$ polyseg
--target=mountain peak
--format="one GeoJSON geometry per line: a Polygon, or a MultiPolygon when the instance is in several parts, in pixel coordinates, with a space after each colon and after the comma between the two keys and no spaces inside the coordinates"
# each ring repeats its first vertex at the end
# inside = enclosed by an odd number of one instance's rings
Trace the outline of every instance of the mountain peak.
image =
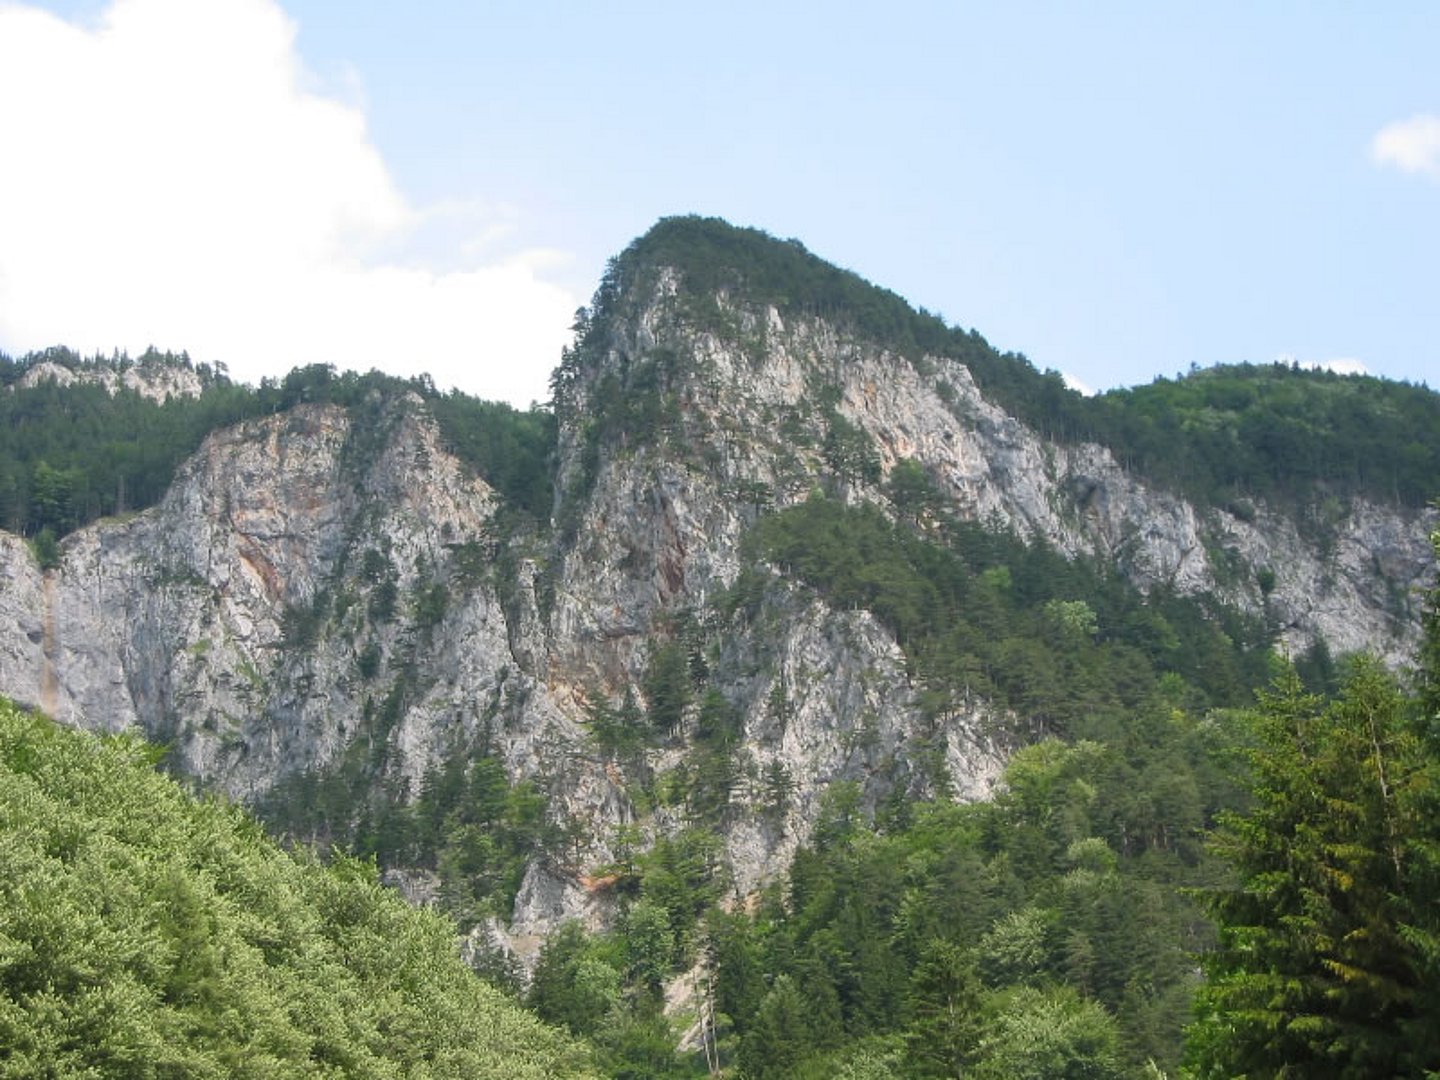
{"type": "Polygon", "coordinates": [[[798,240],[777,238],[758,228],[735,226],[720,218],[694,215],[663,218],[612,261],[596,296],[595,315],[607,314],[619,297],[647,291],[661,269],[678,273],[680,290],[690,296],[726,295],[733,301],[773,306],[783,315],[804,314],[844,322],[871,339],[901,346],[904,351],[943,351],[950,331],[938,317],[913,309],[903,298],[813,254],[798,240]]]}

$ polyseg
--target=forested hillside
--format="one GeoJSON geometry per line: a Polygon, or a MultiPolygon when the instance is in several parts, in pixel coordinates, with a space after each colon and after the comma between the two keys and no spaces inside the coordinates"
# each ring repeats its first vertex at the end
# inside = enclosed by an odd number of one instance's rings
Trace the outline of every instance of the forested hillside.
{"type": "Polygon", "coordinates": [[[307,852],[282,852],[243,811],[220,801],[197,801],[152,768],[158,754],[135,737],[109,739],[63,730],[0,699],[0,1075],[18,1078],[49,1076],[347,1076],[545,1078],[589,1075],[581,1051],[482,984],[460,961],[452,925],[430,913],[412,909],[378,885],[373,866],[338,854],[324,868],[307,852]]]}
{"type": "MultiPolygon", "coordinates": [[[[1429,503],[1440,467],[1440,395],[1424,387],[1274,364],[1221,366],[1088,398],[1066,388],[1059,372],[1038,372],[1022,354],[998,352],[975,331],[960,329],[855,275],[815,258],[802,245],[712,219],[667,218],[614,260],[596,296],[593,328],[602,331],[621,292],[634,292],[638,278],[666,266],[683,274],[689,314],[698,324],[728,330],[717,295],[775,305],[782,313],[829,319],[922,364],[926,355],[964,362],[986,397],[1050,438],[1105,444],[1124,465],[1205,505],[1241,506],[1260,498],[1321,518],[1325,500],[1360,495],[1414,509],[1429,503]]],[[[232,382],[222,370],[171,354],[86,359],[57,347],[15,360],[0,354],[0,460],[0,527],[27,536],[48,528],[57,537],[86,521],[151,505],[162,495],[178,464],[216,427],[313,400],[360,406],[376,392],[417,392],[429,402],[453,450],[528,513],[545,522],[550,510],[548,463],[555,439],[554,415],[545,410],[528,413],[437,389],[427,380],[338,372],[333,365],[314,364],[253,387],[232,382]],[[200,376],[201,394],[156,402],[127,389],[111,394],[99,383],[17,385],[27,371],[44,362],[77,369],[180,365],[200,376]]],[[[563,362],[552,384],[560,401],[570,374],[563,362]]],[[[592,326],[588,311],[579,326],[582,345],[592,326]]]]}
{"type": "MultiPolygon", "coordinates": [[[[723,902],[728,884],[705,824],[735,810],[731,790],[750,787],[770,814],[787,798],[784,775],[749,776],[720,695],[687,676],[664,698],[702,696],[698,737],[678,776],[657,777],[650,798],[678,801],[692,827],[667,843],[606,868],[623,914],[613,932],[588,937],[574,924],[547,943],[526,999],[544,1017],[608,1046],[613,1075],[625,1075],[637,1032],[655,1032],[666,980],[696,965],[704,985],[688,1058],[648,1056],[644,1076],[700,1076],[705,1063],[743,1077],[980,1077],[1277,1076],[1303,1062],[1329,1076],[1419,1075],[1440,1065],[1440,922],[1434,913],[1440,761],[1440,673],[1435,667],[1440,611],[1432,592],[1422,665],[1400,679],[1361,657],[1345,665],[1335,695],[1306,693],[1293,667],[1272,654],[1258,700],[1233,683],[1227,692],[1250,707],[1213,708],[1199,685],[1136,654],[1128,671],[1114,663],[1128,648],[1096,630],[1089,601],[1058,603],[1039,594],[1030,610],[1044,625],[1029,641],[1023,678],[1055,694],[1056,713],[1031,700],[1013,704],[1053,734],[1014,753],[995,799],[964,805],[941,798],[894,797],[866,815],[858,783],[831,784],[810,842],[797,851],[787,876],[740,909],[723,902]]],[[[777,552],[841,604],[863,598],[886,618],[928,606],[927,585],[875,545],[874,523],[834,520],[812,543],[777,552]],[[845,536],[850,578],[817,573],[845,536]]],[[[643,741],[665,730],[654,706],[648,719],[596,718],[597,748],[623,764],[643,741]]],[[[928,686],[944,647],[909,629],[902,637],[928,686]]],[[[999,621],[1006,601],[976,605],[999,621]]],[[[804,514],[844,514],[806,504],[804,514]]]]}

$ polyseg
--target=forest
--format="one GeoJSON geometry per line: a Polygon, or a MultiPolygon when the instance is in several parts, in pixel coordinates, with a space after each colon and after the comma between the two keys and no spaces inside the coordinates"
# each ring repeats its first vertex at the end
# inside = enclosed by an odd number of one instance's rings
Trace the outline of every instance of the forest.
{"type": "MultiPolygon", "coordinates": [[[[706,824],[725,814],[770,814],[786,797],[784,776],[755,775],[726,720],[725,703],[684,647],[658,646],[639,700],[594,716],[597,747],[644,787],[636,746],[665,744],[675,709],[698,708],[690,755],[679,771],[649,778],[643,797],[683,807],[691,829],[610,869],[624,912],[613,932],[589,938],[574,927],[548,942],[525,999],[544,1017],[598,1043],[611,1076],[698,1076],[706,1063],[745,1077],[912,1076],[1074,1077],[1279,1075],[1284,1063],[1312,1062],[1313,1075],[1417,1075],[1440,1064],[1433,1028],[1440,924],[1433,909],[1439,717],[1433,665],[1401,681],[1363,658],[1311,667],[1327,689],[1307,690],[1295,668],[1256,642],[1206,642],[1219,631],[1198,612],[1171,611],[1173,657],[1147,655],[1125,639],[1141,633],[1098,574],[1085,588],[1083,567],[1056,574],[1053,587],[976,602],[979,591],[1007,581],[1047,582],[1046,574],[1022,573],[1020,560],[1058,558],[992,537],[989,563],[938,547],[923,578],[889,523],[821,502],[763,521],[758,548],[839,604],[862,600],[895,627],[937,711],[962,670],[1042,725],[1011,759],[996,799],[961,806],[946,798],[943,766],[865,814],[856,784],[833,783],[811,840],[755,905],[735,909],[706,824]],[[700,1044],[687,1061],[658,1052],[662,985],[700,960],[708,981],[700,1044]],[[943,605],[948,588],[985,620],[976,634],[943,605]],[[1197,651],[1218,663],[1199,684],[1172,660],[1197,651]],[[844,569],[829,560],[826,535],[847,537],[844,569]],[[1279,960],[1257,966],[1251,947],[1268,939],[1279,960]],[[1015,650],[1025,657],[1009,670],[998,659],[1015,650]],[[1300,867],[1294,836],[1307,837],[1300,867]]],[[[763,591],[742,577],[719,619],[765,618],[763,591]]],[[[1432,595],[1427,654],[1432,665],[1437,627],[1432,595]]]]}
{"type": "MultiPolygon", "coordinates": [[[[714,761],[737,753],[723,707],[682,653],[678,669],[660,649],[647,681],[650,708],[596,720],[596,743],[625,763],[638,745],[669,740],[674,695],[702,694],[693,770],[648,779],[651,797],[687,807],[689,827],[610,868],[622,912],[613,930],[595,936],[570,923],[547,941],[528,986],[499,955],[475,958],[486,985],[459,961],[449,917],[410,909],[378,884],[376,861],[333,852],[324,866],[303,846],[282,852],[244,811],[215,799],[199,802],[154,769],[159,754],[135,738],[80,735],[0,703],[0,1074],[312,1075],[689,1077],[1117,1077],[1140,1076],[1421,1075],[1440,1066],[1440,877],[1440,589],[1427,602],[1425,647],[1404,680],[1360,657],[1346,664],[1334,694],[1313,693],[1280,661],[1252,706],[1187,712],[1181,679],[1160,675],[1133,704],[1123,737],[1045,737],[1014,753],[996,799],[972,804],[900,795],[867,816],[855,783],[832,784],[811,840],[796,854],[789,873],[743,909],[732,906],[712,824],[716,814],[762,812],[785,795],[784,777],[761,777],[767,796],[748,809],[715,784],[754,782],[714,761]],[[663,986],[702,959],[706,1005],[687,1050],[663,1008],[663,986]],[[516,1011],[521,1004],[577,1041],[571,1043],[516,1011]]],[[[500,854],[528,799],[482,758],[437,776],[410,813],[411,843],[436,852],[451,913],[505,892],[500,854]]]]}
{"type": "MultiPolygon", "coordinates": [[[[553,497],[550,472],[557,430],[581,351],[603,347],[606,329],[644,278],[667,266],[684,273],[692,316],[727,329],[713,299],[719,290],[795,313],[826,317],[923,365],[927,356],[963,362],[986,397],[1049,438],[1102,443],[1127,468],[1204,506],[1251,516],[1257,501],[1272,503],[1320,529],[1353,496],[1418,510],[1434,498],[1434,477],[1440,474],[1440,395],[1422,386],[1273,365],[1229,365],[1088,398],[1068,389],[1058,372],[1039,373],[1021,354],[998,352],[976,332],[959,330],[889,292],[815,258],[799,244],[711,219],[676,218],[663,221],[613,261],[589,311],[580,312],[576,349],[568,352],[552,378],[553,407],[524,411],[436,388],[429,379],[340,372],[331,364],[311,364],[253,387],[231,381],[224,370],[169,353],[85,358],[59,347],[13,359],[0,353],[0,528],[25,536],[57,539],[83,523],[152,506],[164,493],[178,466],[215,428],[286,409],[300,402],[329,402],[357,409],[374,406],[377,394],[416,393],[426,401],[450,448],[534,522],[548,525],[553,497]],[[124,388],[112,395],[98,383],[18,385],[27,371],[46,361],[77,370],[170,365],[196,372],[201,394],[156,402],[124,388]]],[[[618,395],[606,412],[611,423],[637,429],[660,422],[656,416],[628,414],[637,404],[618,395]]]]}
{"type": "Polygon", "coordinates": [[[1014,1077],[1239,1076],[1417,1076],[1440,1065],[1440,917],[1436,916],[1440,746],[1440,617],[1431,598],[1424,667],[1406,688],[1372,662],[1356,661],[1335,698],[1312,695],[1285,669],[1255,707],[1193,721],[1173,709],[1125,746],[1046,739],[1016,753],[994,802],[896,801],[871,819],[860,813],[855,785],[833,785],[813,839],[751,910],[726,909],[715,841],[698,826],[616,868],[629,900],[613,932],[593,937],[571,923],[551,938],[524,993],[501,963],[479,966],[501,993],[482,984],[456,957],[454,923],[410,908],[377,884],[375,864],[336,853],[324,867],[304,851],[281,852],[243,810],[194,798],[153,770],[157,752],[134,739],[71,733],[0,702],[0,1074],[131,1076],[481,1076],[746,1077],[1014,1077]],[[703,957],[708,1001],[696,1047],[679,1054],[660,994],[667,977],[703,957]],[[517,1012],[517,1002],[581,1040],[571,1044],[517,1012]]]}
{"type": "MultiPolygon", "coordinates": [[[[1235,873],[1247,869],[1232,840],[1268,787],[1258,787],[1296,708],[1315,732],[1315,759],[1292,763],[1295,785],[1327,792],[1309,811],[1320,824],[1337,799],[1363,792],[1365,776],[1328,774],[1363,758],[1356,725],[1374,722],[1396,784],[1406,778],[1404,852],[1367,870],[1407,864],[1406,879],[1385,886],[1414,906],[1426,895],[1436,751],[1433,694],[1433,654],[1421,680],[1400,682],[1359,657],[1337,662],[1321,649],[1293,664],[1275,656],[1267,627],[1209,609],[1202,598],[1142,596],[1116,575],[1019,538],[943,517],[924,526],[820,496],[759,521],[747,543],[748,566],[708,612],[679,614],[666,636],[654,638],[645,676],[616,700],[591,697],[591,750],[612,764],[638,810],[662,808],[685,826],[647,850],[617,834],[618,863],[594,869],[619,902],[616,927],[598,936],[569,925],[547,943],[529,984],[502,955],[479,956],[478,969],[545,1019],[591,1041],[607,1076],[698,1076],[717,1066],[736,1076],[1035,1076],[1230,1075],[1233,1061],[1202,1036],[1230,1022],[1231,1003],[1196,975],[1201,956],[1220,974],[1235,897],[1235,873]],[[898,777],[889,800],[867,813],[855,783],[832,783],[811,841],[797,853],[788,875],[744,908],[736,908],[715,826],[742,817],[780,822],[792,787],[783,769],[757,770],[740,738],[739,718],[722,691],[719,644],[769,615],[786,579],[843,609],[862,604],[895,632],[937,732],[968,693],[1007,703],[1023,721],[999,797],[965,806],[951,801],[942,756],[916,753],[920,773],[898,777]],[[679,1055],[662,988],[699,963],[707,980],[697,1046],[679,1055]],[[658,772],[650,761],[683,749],[679,766],[658,772]]],[[[263,813],[281,834],[339,842],[387,867],[426,867],[439,875],[440,905],[465,927],[509,913],[525,862],[537,853],[565,865],[568,839],[531,784],[508,784],[501,762],[483,746],[431,773],[413,803],[393,798],[358,774],[307,775],[276,791],[263,813]]],[[[1434,952],[1405,957],[1412,991],[1437,975],[1434,952]]],[[[1316,892],[1305,904],[1330,904],[1348,918],[1346,889],[1316,892]]],[[[1419,928],[1427,916],[1422,903],[1390,924],[1419,928]]],[[[1323,862],[1331,850],[1317,839],[1315,875],[1336,873],[1323,862]]],[[[1373,806],[1355,818],[1376,844],[1373,806]]],[[[1417,1001],[1396,1016],[1435,1016],[1417,1001]]]]}
{"type": "Polygon", "coordinates": [[[134,736],[104,738],[68,730],[0,701],[0,1077],[76,1076],[223,1077],[304,1076],[553,1078],[592,1075],[583,1048],[543,1025],[475,977],[460,959],[453,924],[433,913],[411,908],[378,882],[374,864],[335,853],[324,866],[305,850],[281,850],[245,811],[217,799],[197,800],[155,769],[158,752],[134,736]]]}

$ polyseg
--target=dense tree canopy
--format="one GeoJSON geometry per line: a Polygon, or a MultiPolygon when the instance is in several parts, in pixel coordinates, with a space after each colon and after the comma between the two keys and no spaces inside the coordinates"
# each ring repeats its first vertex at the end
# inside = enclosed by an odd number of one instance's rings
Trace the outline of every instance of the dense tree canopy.
{"type": "MultiPolygon", "coordinates": [[[[833,607],[869,609],[891,629],[925,682],[936,710],[972,694],[1006,702],[1050,733],[1080,734],[1135,706],[1135,693],[1164,671],[1180,675],[1214,704],[1241,704],[1265,677],[1270,638],[1264,625],[1208,604],[1201,598],[1182,598],[1157,589],[1146,597],[1113,571],[1065,557],[1045,544],[942,516],[932,531],[895,524],[876,506],[851,506],[817,495],[806,502],[761,519],[747,540],[747,552],[818,590],[833,607]]],[[[753,584],[742,578],[731,597],[737,604],[753,593],[753,584]]]]}
{"type": "MultiPolygon", "coordinates": [[[[286,839],[436,874],[439,907],[466,926],[508,913],[528,864],[539,857],[611,894],[617,919],[605,935],[567,926],[544,946],[525,1001],[544,1018],[592,1041],[609,1076],[692,1076],[718,1064],[737,1076],[1119,1076],[1177,1067],[1203,952],[1208,976],[1188,1053],[1199,1075],[1374,1075],[1439,1069],[1440,896],[1440,615],[1433,603],[1418,690],[1365,662],[1342,668],[1320,649],[1249,712],[1242,708],[1273,671],[1273,628],[1202,598],[1133,589],[1119,572],[953,516],[921,463],[901,460],[885,478],[872,440],[822,398],[807,434],[832,472],[808,501],[761,517],[742,543],[740,575],[701,612],[677,612],[651,635],[634,685],[588,698],[589,744],[636,814],[608,840],[614,865],[579,867],[585,837],[546,804],[545,781],[512,783],[487,734],[430,770],[414,793],[384,786],[384,746],[412,688],[399,676],[330,770],[287,777],[261,809],[286,839]],[[921,723],[873,786],[836,779],[786,876],[741,910],[732,903],[719,827],[738,823],[772,838],[784,830],[797,785],[780,760],[760,768],[746,743],[746,715],[716,667],[795,596],[872,614],[901,645],[921,723]],[[950,802],[944,736],[977,700],[999,707],[993,737],[1014,752],[995,799],[963,807],[950,802]],[[698,962],[700,1052],[677,1055],[663,987],[698,962]],[[877,491],[889,505],[853,505],[855,490],[877,491]]],[[[907,359],[955,401],[931,356],[963,362],[987,397],[1050,437],[1101,441],[1130,469],[1243,518],[1267,499],[1323,533],[1358,495],[1416,508],[1440,473],[1440,397],[1422,388],[1275,366],[1221,368],[1087,400],[1029,364],[786,242],[710,219],[665,220],[614,261],[555,378],[555,409],[523,412],[409,381],[312,365],[249,389],[179,356],[142,359],[198,372],[203,393],[162,403],[92,385],[19,387],[35,363],[94,364],[60,351],[0,362],[0,526],[29,535],[43,564],[59,559],[56,537],[97,517],[159,500],[178,464],[215,426],[313,401],[351,410],[350,464],[376,452],[397,399],[418,394],[452,450],[500,491],[519,532],[549,524],[557,424],[574,420],[579,476],[594,478],[603,446],[632,447],[680,430],[685,356],[659,347],[587,387],[589,416],[575,412],[579,369],[662,266],[684,276],[683,315],[717,334],[736,330],[718,295],[824,318],[907,359]]],[[[451,956],[453,925],[404,911],[377,888],[371,864],[339,855],[330,868],[279,853],[241,814],[218,803],[193,804],[149,770],[139,743],[76,737],[0,705],[0,1075],[127,1070],[152,1061],[181,1074],[565,1075],[582,1067],[566,1040],[509,1012],[451,956]]],[[[418,635],[448,600],[443,584],[401,598],[377,550],[366,615],[382,624],[409,610],[418,635]]],[[[287,645],[313,642],[326,616],[321,600],[285,618],[287,645]]],[[[569,492],[550,534],[560,551],[582,518],[569,492]]],[[[783,729],[793,706],[780,679],[763,705],[767,720],[783,729]]],[[[357,674],[369,681],[383,661],[373,642],[356,653],[357,674]]],[[[502,544],[492,573],[502,591],[514,555],[502,544]]],[[[488,971],[516,990],[507,964],[488,971]]]]}
{"type": "Polygon", "coordinates": [[[454,925],[380,888],[372,865],[340,857],[327,866],[279,850],[242,811],[219,801],[197,802],[152,768],[153,752],[134,737],[102,738],[63,730],[0,700],[0,1076],[363,1076],[541,1078],[588,1075],[583,1055],[569,1041],[523,1013],[475,977],[458,959],[454,925]]]}

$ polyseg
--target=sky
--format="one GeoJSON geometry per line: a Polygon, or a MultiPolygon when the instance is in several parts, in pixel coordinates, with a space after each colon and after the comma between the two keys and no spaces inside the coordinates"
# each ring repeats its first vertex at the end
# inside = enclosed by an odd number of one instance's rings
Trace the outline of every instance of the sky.
{"type": "Polygon", "coordinates": [[[543,399],[577,307],[588,302],[607,261],[662,216],[697,212],[801,240],[811,251],[1094,391],[1222,363],[1291,360],[1440,386],[1440,8],[1431,2],[1192,2],[808,4],[735,0],[727,4],[320,0],[0,0],[0,350],[15,356],[60,343],[87,354],[181,349],[250,383],[308,362],[415,376],[521,406],[543,399]]]}

